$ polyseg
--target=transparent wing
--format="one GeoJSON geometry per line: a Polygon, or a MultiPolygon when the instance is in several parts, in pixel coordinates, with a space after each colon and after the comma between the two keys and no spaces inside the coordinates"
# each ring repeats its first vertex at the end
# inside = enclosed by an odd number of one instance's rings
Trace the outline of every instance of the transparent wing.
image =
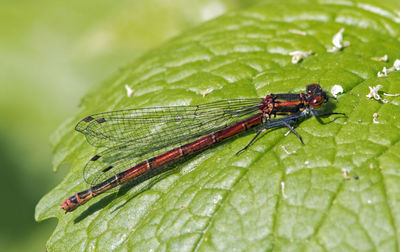
{"type": "Polygon", "coordinates": [[[86,136],[88,142],[95,146],[104,146],[109,147],[121,143],[134,142],[137,144],[148,145],[149,143],[166,142],[170,139],[181,138],[187,138],[193,135],[197,135],[220,124],[220,120],[233,119],[257,110],[262,99],[240,99],[236,100],[226,100],[193,106],[182,106],[160,107],[136,109],[125,110],[102,113],[89,116],[79,122],[75,129],[86,136]]]}
{"type": "Polygon", "coordinates": [[[102,113],[87,117],[78,123],[76,129],[85,135],[89,143],[96,146],[106,146],[110,148],[94,156],[87,164],[84,171],[84,178],[90,184],[95,184],[133,166],[149,157],[160,154],[158,150],[170,149],[196,138],[222,129],[259,112],[260,99],[242,99],[238,100],[226,100],[193,106],[181,106],[148,108],[117,111],[102,113]]]}

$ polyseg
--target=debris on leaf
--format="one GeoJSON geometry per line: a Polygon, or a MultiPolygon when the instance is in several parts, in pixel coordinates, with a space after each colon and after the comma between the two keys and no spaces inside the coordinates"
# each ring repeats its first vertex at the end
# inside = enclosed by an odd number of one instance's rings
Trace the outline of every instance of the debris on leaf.
{"type": "Polygon", "coordinates": [[[125,86],[127,92],[127,96],[130,97],[131,97],[132,93],[133,93],[133,89],[131,89],[128,85],[127,83],[125,86]]]}
{"type": "Polygon", "coordinates": [[[206,89],[206,90],[202,92],[203,97],[204,97],[208,94],[212,92],[214,89],[215,88],[210,88],[206,89]]]}
{"type": "Polygon", "coordinates": [[[331,52],[332,53],[337,52],[341,50],[345,47],[347,47],[351,44],[350,43],[349,41],[343,41],[343,35],[344,29],[343,27],[340,31],[333,36],[332,41],[333,47],[329,49],[327,49],[327,52],[331,52]]]}
{"type": "Polygon", "coordinates": [[[383,67],[382,72],[383,73],[379,72],[377,74],[378,77],[387,77],[389,73],[393,72],[398,71],[400,70],[400,60],[398,59],[396,59],[392,67],[388,68],[388,69],[385,67],[383,67]]]}
{"type": "Polygon", "coordinates": [[[388,72],[385,66],[384,68],[383,66],[382,73],[380,72],[378,72],[377,77],[381,78],[382,77],[386,77],[388,72]]]}
{"type": "Polygon", "coordinates": [[[304,58],[308,57],[313,54],[313,51],[307,51],[309,52],[301,51],[293,51],[295,52],[291,52],[288,54],[292,56],[292,60],[290,61],[294,64],[297,64],[298,63],[304,58]]]}
{"type": "Polygon", "coordinates": [[[384,86],[380,85],[378,85],[373,87],[369,86],[370,91],[369,94],[366,95],[367,98],[374,98],[376,100],[380,100],[384,103],[387,103],[388,101],[384,99],[382,99],[380,95],[378,93],[379,89],[380,89],[384,86]]]}
{"type": "Polygon", "coordinates": [[[383,93],[383,95],[388,96],[395,97],[400,96],[400,94],[399,93],[393,94],[383,93]]]}
{"type": "Polygon", "coordinates": [[[396,59],[393,65],[393,69],[394,67],[396,71],[399,71],[400,69],[400,60],[398,59],[396,59]]]}
{"type": "Polygon", "coordinates": [[[371,59],[375,61],[388,62],[388,56],[386,53],[384,56],[380,57],[372,57],[371,59]]]}
{"type": "Polygon", "coordinates": [[[285,146],[282,145],[281,147],[284,152],[289,155],[296,153],[296,151],[295,150],[291,152],[288,151],[285,146]]]}
{"type": "Polygon", "coordinates": [[[338,48],[342,48],[343,36],[344,28],[343,28],[336,34],[335,34],[332,40],[333,45],[338,48]]]}
{"type": "Polygon", "coordinates": [[[347,169],[343,168],[342,170],[344,178],[345,179],[347,180],[350,179],[349,173],[347,169]]]}
{"type": "Polygon", "coordinates": [[[306,32],[295,29],[290,29],[289,32],[294,34],[303,35],[301,36],[305,36],[308,34],[306,32]]]}
{"type": "Polygon", "coordinates": [[[281,184],[281,190],[283,198],[286,198],[287,197],[285,193],[285,182],[282,181],[281,184]]]}
{"type": "Polygon", "coordinates": [[[374,113],[373,116],[373,122],[374,124],[378,124],[381,122],[377,121],[378,113],[374,113]]]}
{"type": "Polygon", "coordinates": [[[331,93],[336,99],[337,97],[337,95],[343,93],[343,87],[340,85],[334,85],[331,89],[331,93]]]}

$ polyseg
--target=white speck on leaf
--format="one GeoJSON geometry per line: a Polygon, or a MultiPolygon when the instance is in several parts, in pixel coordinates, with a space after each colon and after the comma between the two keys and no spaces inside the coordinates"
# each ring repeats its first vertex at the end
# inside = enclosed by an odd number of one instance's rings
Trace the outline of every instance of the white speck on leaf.
{"type": "Polygon", "coordinates": [[[374,87],[369,86],[370,91],[369,94],[366,95],[367,98],[372,98],[379,101],[380,100],[384,103],[385,103],[389,102],[386,100],[381,98],[381,97],[378,93],[378,91],[384,86],[380,85],[376,85],[378,86],[372,86],[374,87]]]}
{"type": "Polygon", "coordinates": [[[206,89],[206,90],[202,92],[203,97],[204,97],[208,94],[212,92],[214,89],[213,88],[210,88],[206,89]]]}
{"type": "Polygon", "coordinates": [[[345,179],[350,179],[349,172],[347,169],[343,168],[342,170],[344,178],[345,179]]]}
{"type": "Polygon", "coordinates": [[[387,62],[388,60],[388,56],[386,53],[384,56],[380,57],[372,57],[371,59],[375,61],[387,62]]]}
{"type": "Polygon", "coordinates": [[[340,85],[334,85],[331,89],[331,94],[336,98],[338,94],[344,93],[343,92],[343,87],[340,85]]]}
{"type": "Polygon", "coordinates": [[[282,181],[281,184],[281,190],[283,198],[287,198],[286,194],[285,193],[285,182],[282,181]]]}
{"type": "Polygon", "coordinates": [[[333,47],[327,50],[327,52],[333,52],[331,53],[337,52],[341,50],[345,47],[351,46],[349,41],[343,41],[343,37],[344,29],[343,27],[342,29],[340,29],[338,33],[337,33],[333,36],[332,41],[333,47]]]}
{"type": "Polygon", "coordinates": [[[289,155],[290,155],[294,153],[296,153],[296,151],[295,150],[291,152],[288,151],[285,146],[282,145],[281,147],[284,152],[289,155]]]}
{"type": "Polygon", "coordinates": [[[386,96],[395,97],[400,96],[400,94],[399,93],[393,94],[384,93],[382,94],[386,96]]]}
{"type": "Polygon", "coordinates": [[[127,96],[130,97],[131,97],[132,93],[134,92],[133,89],[131,89],[128,85],[127,83],[125,86],[127,92],[127,96]]]}
{"type": "Polygon", "coordinates": [[[382,73],[380,72],[377,73],[377,77],[382,78],[383,77],[387,77],[387,74],[388,72],[385,66],[384,68],[383,66],[382,73]]]}
{"type": "Polygon", "coordinates": [[[307,33],[303,31],[295,29],[290,29],[289,32],[291,33],[300,35],[305,36],[307,35],[307,33]]]}
{"type": "Polygon", "coordinates": [[[393,65],[393,66],[397,72],[398,71],[400,70],[400,60],[398,59],[396,59],[393,65]]]}
{"type": "Polygon", "coordinates": [[[400,70],[400,60],[398,59],[396,59],[392,67],[388,68],[388,69],[385,67],[383,67],[382,72],[378,72],[377,75],[377,76],[381,78],[382,77],[387,77],[389,73],[393,72],[398,71],[400,70]]]}
{"type": "Polygon", "coordinates": [[[332,42],[335,47],[342,48],[343,36],[344,28],[343,28],[336,34],[335,34],[332,40],[332,42]]]}
{"type": "Polygon", "coordinates": [[[307,51],[309,52],[303,51],[293,51],[295,52],[291,52],[288,54],[292,56],[292,60],[290,61],[294,64],[296,64],[298,63],[303,59],[307,57],[308,57],[313,54],[313,51],[307,51]]]}
{"type": "Polygon", "coordinates": [[[378,124],[381,122],[377,121],[378,113],[374,113],[373,116],[373,122],[374,124],[378,124]]]}

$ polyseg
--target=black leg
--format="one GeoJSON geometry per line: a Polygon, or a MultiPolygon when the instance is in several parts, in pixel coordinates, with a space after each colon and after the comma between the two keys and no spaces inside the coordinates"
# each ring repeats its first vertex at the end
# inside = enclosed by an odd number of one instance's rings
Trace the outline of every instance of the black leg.
{"type": "Polygon", "coordinates": [[[283,124],[290,129],[290,131],[296,135],[298,137],[302,144],[304,144],[304,143],[301,136],[295,131],[294,127],[290,125],[290,124],[285,121],[283,121],[283,124]]]}
{"type": "Polygon", "coordinates": [[[260,129],[252,139],[245,147],[237,152],[236,155],[238,155],[242,152],[246,150],[256,139],[263,131],[265,131],[266,128],[264,126],[261,128],[260,129]]]}
{"type": "MultiPolygon", "coordinates": [[[[265,124],[256,134],[248,144],[242,149],[237,152],[236,155],[238,155],[242,152],[246,150],[249,146],[253,144],[253,143],[258,137],[262,132],[269,128],[273,124],[265,124]]],[[[289,128],[291,132],[295,134],[300,140],[303,145],[304,143],[300,135],[295,131],[293,126],[292,126],[284,119],[281,120],[274,124],[274,128],[276,127],[285,126],[289,128]]],[[[293,123],[296,121],[292,120],[291,123],[293,123]]]]}

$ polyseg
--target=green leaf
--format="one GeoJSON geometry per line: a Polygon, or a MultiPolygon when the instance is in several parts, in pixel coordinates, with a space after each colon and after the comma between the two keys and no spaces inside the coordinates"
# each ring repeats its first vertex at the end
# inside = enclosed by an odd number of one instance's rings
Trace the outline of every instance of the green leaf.
{"type": "Polygon", "coordinates": [[[323,1],[319,3],[300,3],[287,1],[286,5],[270,3],[222,16],[187,32],[145,55],[100,85],[83,99],[81,112],[55,134],[56,149],[55,166],[65,163],[71,163],[71,169],[62,183],[41,199],[36,210],[37,221],[56,216],[60,222],[47,244],[47,250],[136,250],[202,250],[272,250],[385,250],[394,251],[399,249],[400,201],[400,96],[384,96],[388,103],[366,98],[370,86],[383,85],[382,92],[394,94],[400,93],[400,72],[392,72],[385,78],[378,78],[377,74],[385,65],[388,69],[400,55],[399,28],[400,19],[394,10],[367,3],[323,1]],[[303,146],[293,134],[285,137],[285,129],[270,131],[239,157],[234,154],[251,140],[254,134],[245,134],[203,152],[179,164],[169,172],[148,180],[134,187],[122,188],[118,193],[99,196],[71,213],[64,214],[59,205],[67,197],[88,187],[81,178],[84,165],[98,150],[88,145],[82,135],[73,132],[74,123],[86,116],[98,112],[139,107],[196,104],[229,98],[260,97],[270,93],[304,91],[306,84],[317,82],[327,90],[337,83],[345,89],[338,99],[326,105],[327,110],[346,113],[346,118],[333,116],[322,119],[322,123],[313,117],[303,122],[296,128],[306,142],[303,146]],[[326,52],[332,45],[331,39],[341,28],[345,29],[342,37],[351,44],[336,53],[326,52]],[[298,50],[315,52],[298,64],[292,64],[289,53],[298,50]],[[131,98],[126,96],[125,83],[135,90],[131,98]],[[389,55],[389,62],[376,61],[371,58],[389,55]],[[215,89],[205,97],[201,93],[209,88],[215,89]],[[347,169],[350,178],[346,179],[341,169],[347,169]],[[377,123],[373,123],[373,113],[378,114],[377,123]],[[292,30],[306,31],[305,37],[292,30]]]}

